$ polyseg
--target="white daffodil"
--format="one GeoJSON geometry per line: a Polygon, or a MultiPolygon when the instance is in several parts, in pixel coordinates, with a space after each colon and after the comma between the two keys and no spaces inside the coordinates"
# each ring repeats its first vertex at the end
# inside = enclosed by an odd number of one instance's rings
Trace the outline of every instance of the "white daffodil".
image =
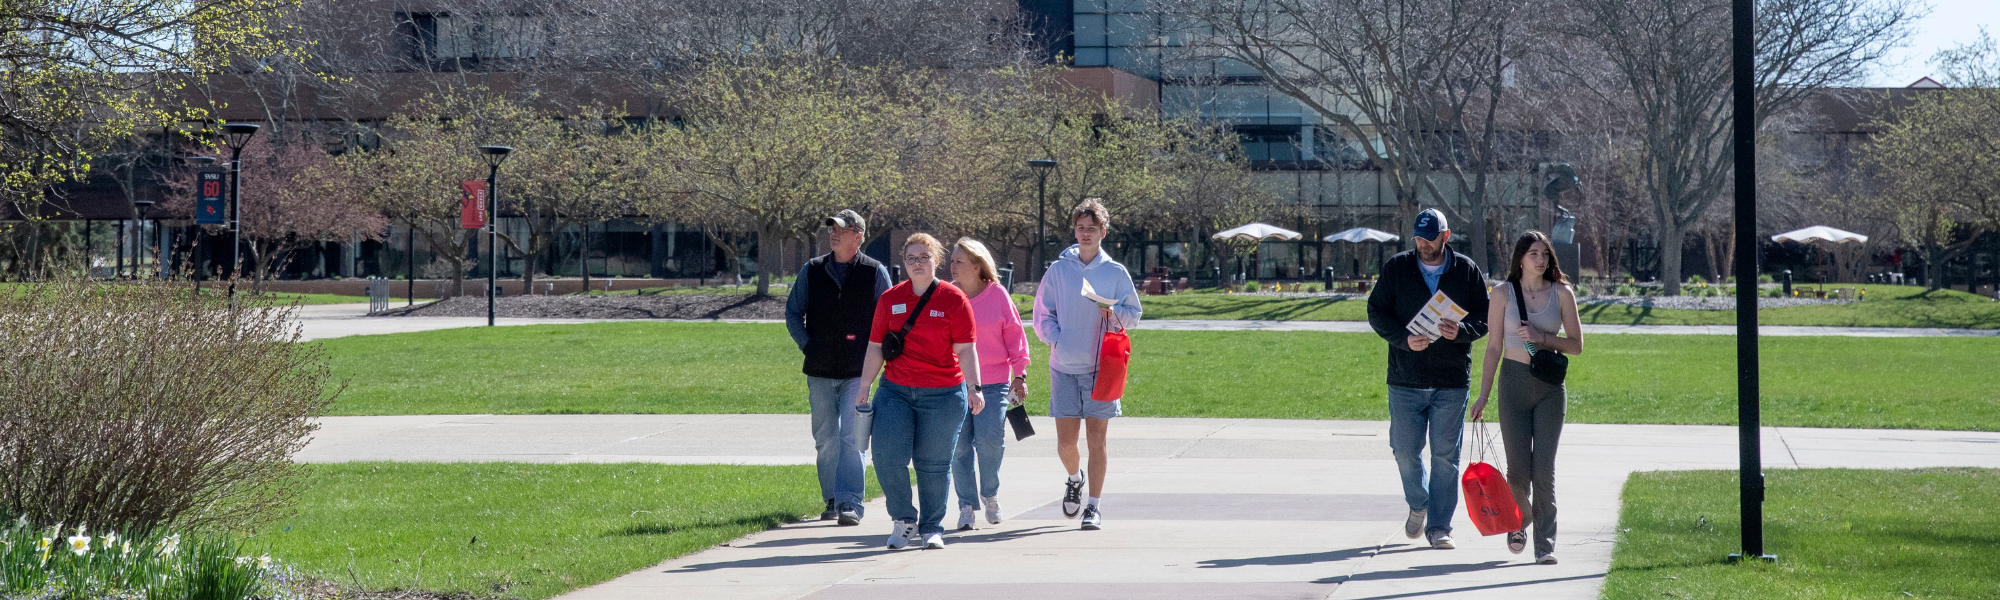
{"type": "Polygon", "coordinates": [[[93,538],[86,536],[74,536],[66,538],[71,551],[78,556],[83,556],[90,548],[90,544],[93,538]]]}
{"type": "Polygon", "coordinates": [[[159,556],[163,558],[168,557],[176,553],[180,542],[180,536],[177,533],[166,538],[158,550],[159,556]]]}
{"type": "Polygon", "coordinates": [[[45,537],[40,539],[38,546],[39,550],[47,551],[52,546],[53,542],[52,538],[45,537]]]}
{"type": "Polygon", "coordinates": [[[257,563],[258,569],[263,570],[269,569],[273,561],[271,557],[267,554],[258,558],[257,563]]]}
{"type": "Polygon", "coordinates": [[[118,537],[115,533],[105,533],[100,539],[102,544],[102,548],[106,550],[112,549],[116,544],[118,537]]]}
{"type": "Polygon", "coordinates": [[[127,541],[122,544],[121,549],[121,555],[129,557],[133,553],[133,549],[130,542],[127,541]]]}

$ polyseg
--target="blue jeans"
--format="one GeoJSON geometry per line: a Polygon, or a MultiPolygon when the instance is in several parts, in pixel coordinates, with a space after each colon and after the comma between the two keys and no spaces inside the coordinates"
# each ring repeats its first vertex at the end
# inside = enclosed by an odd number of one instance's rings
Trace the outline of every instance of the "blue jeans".
{"type": "Polygon", "coordinates": [[[897,520],[917,519],[919,535],[943,532],[942,521],[946,512],[951,457],[958,433],[968,408],[964,385],[935,388],[916,388],[893,383],[885,377],[878,386],[873,401],[872,451],[874,464],[890,517],[897,520]],[[912,503],[909,469],[914,464],[921,514],[912,503]]]}
{"type": "Polygon", "coordinates": [[[836,505],[851,504],[858,510],[862,506],[864,489],[864,465],[853,430],[856,418],[854,395],[860,378],[838,379],[807,376],[812,430],[817,455],[816,464],[822,498],[834,498],[836,505]]]}
{"type": "Polygon", "coordinates": [[[1406,501],[1411,510],[1428,510],[1428,522],[1425,531],[1449,534],[1451,520],[1458,504],[1460,441],[1469,389],[1464,388],[1442,389],[1420,389],[1388,386],[1388,401],[1390,416],[1389,442],[1401,476],[1406,501]],[[1422,456],[1427,437],[1431,447],[1428,479],[1422,456]]]}
{"type": "Polygon", "coordinates": [[[998,474],[1005,448],[1006,404],[1011,383],[996,383],[980,386],[980,392],[986,403],[981,412],[975,415],[968,411],[958,437],[952,461],[952,475],[960,506],[981,506],[980,498],[995,496],[999,487],[998,474]]]}

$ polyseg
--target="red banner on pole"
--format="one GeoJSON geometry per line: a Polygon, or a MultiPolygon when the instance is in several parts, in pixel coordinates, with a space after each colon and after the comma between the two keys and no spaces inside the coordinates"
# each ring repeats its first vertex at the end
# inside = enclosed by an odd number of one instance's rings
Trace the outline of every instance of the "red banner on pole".
{"type": "Polygon", "coordinates": [[[461,218],[463,228],[469,229],[484,228],[487,222],[486,205],[486,181],[462,181],[461,186],[462,195],[461,199],[462,203],[461,218]]]}

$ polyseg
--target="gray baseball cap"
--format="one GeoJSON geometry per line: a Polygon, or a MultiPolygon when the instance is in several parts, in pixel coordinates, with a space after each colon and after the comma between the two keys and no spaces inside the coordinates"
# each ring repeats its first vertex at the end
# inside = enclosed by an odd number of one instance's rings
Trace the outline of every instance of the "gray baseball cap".
{"type": "Polygon", "coordinates": [[[857,232],[866,233],[866,220],[855,211],[847,208],[824,220],[825,226],[850,229],[857,232]]]}

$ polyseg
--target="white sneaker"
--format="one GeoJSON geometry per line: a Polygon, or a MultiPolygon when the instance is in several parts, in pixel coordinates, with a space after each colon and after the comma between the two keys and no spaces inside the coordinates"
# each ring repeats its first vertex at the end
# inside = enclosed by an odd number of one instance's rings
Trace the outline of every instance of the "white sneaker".
{"type": "Polygon", "coordinates": [[[1080,526],[1082,530],[1097,530],[1101,529],[1102,521],[1101,513],[1097,506],[1086,506],[1082,513],[1081,525],[1080,526]]]}
{"type": "Polygon", "coordinates": [[[1455,549],[1453,541],[1449,535],[1441,532],[1435,532],[1428,535],[1428,540],[1433,548],[1443,550],[1455,549]]]}
{"type": "Polygon", "coordinates": [[[957,530],[962,531],[970,531],[975,529],[975,516],[977,511],[977,507],[973,505],[962,505],[960,518],[957,526],[957,530]]]}
{"type": "Polygon", "coordinates": [[[1411,539],[1415,539],[1422,535],[1423,529],[1426,519],[1427,509],[1418,509],[1410,511],[1405,526],[1405,533],[1407,538],[1411,539]]]}
{"type": "Polygon", "coordinates": [[[988,496],[983,498],[985,510],[985,516],[990,524],[1000,524],[1002,520],[1001,508],[996,496],[988,496]]]}
{"type": "Polygon", "coordinates": [[[924,549],[942,549],[945,547],[942,535],[941,533],[932,533],[924,536],[924,549]]]}
{"type": "Polygon", "coordinates": [[[1536,561],[1538,564],[1551,565],[1557,564],[1557,557],[1552,553],[1543,553],[1537,555],[1536,561]]]}
{"type": "Polygon", "coordinates": [[[909,545],[917,536],[917,524],[915,520],[905,520],[892,523],[892,532],[887,541],[887,548],[891,550],[901,549],[909,545]]]}

